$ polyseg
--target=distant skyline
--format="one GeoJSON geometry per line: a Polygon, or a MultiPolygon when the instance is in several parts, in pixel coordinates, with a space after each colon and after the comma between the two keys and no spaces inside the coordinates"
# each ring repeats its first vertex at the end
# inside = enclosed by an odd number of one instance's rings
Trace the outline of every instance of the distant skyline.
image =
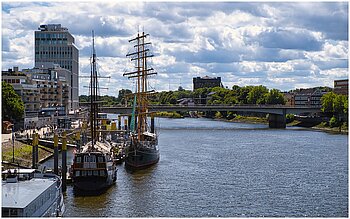
{"type": "MultiPolygon", "coordinates": [[[[89,58],[91,54],[91,31],[95,30],[99,75],[110,76],[112,79],[100,79],[100,86],[109,88],[100,93],[117,96],[119,90],[124,88],[134,90],[134,83],[121,75],[125,72],[133,69],[133,65],[125,56],[133,47],[127,41],[136,36],[138,30],[149,33],[154,57],[150,60],[152,66],[158,73],[150,82],[150,86],[159,91],[176,89],[180,86],[186,89],[192,89],[192,78],[200,76],[221,77],[224,85],[230,88],[234,85],[244,86],[249,85],[261,85],[286,91],[297,88],[305,88],[319,86],[333,87],[333,80],[348,79],[348,2],[319,2],[315,3],[297,2],[293,3],[277,2],[268,3],[218,2],[152,2],[130,1],[74,2],[2,2],[2,71],[17,65],[20,69],[34,67],[34,32],[42,24],[60,24],[68,29],[75,38],[77,47],[80,51],[80,75],[88,75],[90,71],[89,58]]],[[[88,79],[80,78],[80,95],[88,94],[88,79]]]]}

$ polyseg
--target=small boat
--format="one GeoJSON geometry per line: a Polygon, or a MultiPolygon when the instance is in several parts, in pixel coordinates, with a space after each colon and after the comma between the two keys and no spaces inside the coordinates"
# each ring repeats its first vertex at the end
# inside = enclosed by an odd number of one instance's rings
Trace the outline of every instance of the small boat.
{"type": "Polygon", "coordinates": [[[50,173],[42,173],[35,169],[11,169],[2,171],[2,217],[62,217],[65,211],[65,206],[63,201],[63,197],[60,178],[54,174],[50,173]]]}
{"type": "Polygon", "coordinates": [[[95,191],[101,191],[112,185],[117,180],[117,170],[116,165],[113,159],[114,157],[114,152],[113,147],[107,139],[107,136],[103,134],[101,119],[101,115],[98,111],[99,104],[98,87],[96,65],[96,54],[94,46],[94,34],[92,38],[93,47],[90,90],[91,94],[90,103],[90,130],[91,140],[81,147],[74,155],[73,163],[70,172],[74,187],[75,190],[92,192],[95,191]]]}
{"type": "Polygon", "coordinates": [[[130,125],[130,145],[127,149],[127,153],[125,161],[125,168],[136,170],[139,169],[143,169],[155,164],[159,161],[160,155],[158,148],[158,137],[154,127],[154,118],[152,112],[149,112],[149,96],[155,93],[154,90],[148,90],[148,76],[157,74],[153,68],[147,68],[147,58],[154,56],[149,53],[149,48],[150,42],[146,42],[146,38],[149,34],[143,32],[138,34],[136,38],[129,40],[129,42],[136,42],[135,49],[135,51],[126,55],[130,56],[132,61],[136,61],[136,71],[125,73],[122,75],[137,79],[136,88],[134,95],[134,101],[130,125]],[[151,115],[151,123],[149,127],[148,115],[151,115]]]}

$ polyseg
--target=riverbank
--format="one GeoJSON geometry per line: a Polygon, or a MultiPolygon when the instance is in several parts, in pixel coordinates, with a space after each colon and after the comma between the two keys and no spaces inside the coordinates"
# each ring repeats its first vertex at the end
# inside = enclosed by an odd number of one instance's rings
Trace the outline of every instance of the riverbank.
{"type": "MultiPolygon", "coordinates": [[[[255,117],[239,116],[239,115],[234,118],[229,120],[222,118],[215,118],[215,120],[220,120],[224,121],[241,123],[258,124],[267,124],[269,123],[267,118],[263,117],[255,117]]],[[[338,127],[330,127],[325,124],[327,123],[321,123],[307,128],[334,133],[343,134],[348,134],[348,127],[345,125],[342,126],[341,129],[338,127]]],[[[287,124],[287,126],[290,127],[296,126],[297,127],[305,127],[302,122],[295,120],[287,124]]]]}
{"type": "Polygon", "coordinates": [[[182,115],[176,112],[157,112],[155,115],[155,117],[168,118],[185,118],[182,115]]]}
{"type": "MultiPolygon", "coordinates": [[[[21,142],[17,141],[14,142],[14,148],[12,141],[2,142],[2,161],[4,161],[12,163],[13,153],[13,148],[14,150],[14,159],[15,163],[26,167],[31,168],[32,164],[32,146],[30,145],[25,144],[21,142]]],[[[49,157],[53,155],[53,150],[51,149],[45,148],[39,145],[38,149],[38,153],[39,163],[45,160],[49,157]]],[[[13,168],[13,166],[10,166],[6,164],[1,165],[6,169],[7,168],[13,168]]]]}
{"type": "MultiPolygon", "coordinates": [[[[348,134],[348,125],[347,127],[344,123],[341,127],[329,127],[326,122],[323,122],[318,124],[307,128],[309,128],[317,130],[329,132],[339,134],[348,134]]],[[[302,122],[295,120],[292,122],[287,124],[287,126],[305,127],[302,122]]]]}

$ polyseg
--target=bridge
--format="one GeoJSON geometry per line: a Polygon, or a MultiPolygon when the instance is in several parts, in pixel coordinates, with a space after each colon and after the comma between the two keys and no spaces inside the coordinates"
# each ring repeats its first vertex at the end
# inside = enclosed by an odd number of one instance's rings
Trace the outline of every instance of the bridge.
{"type": "MultiPolygon", "coordinates": [[[[175,111],[179,112],[196,111],[211,112],[222,111],[245,112],[252,112],[265,113],[269,114],[269,128],[286,128],[286,114],[316,113],[321,112],[321,109],[317,107],[305,106],[296,106],[274,105],[200,105],[196,105],[150,105],[149,108],[151,112],[159,112],[166,111],[170,112],[175,111]]],[[[101,112],[115,114],[130,114],[132,110],[131,106],[114,106],[110,107],[100,107],[101,112]]]]}

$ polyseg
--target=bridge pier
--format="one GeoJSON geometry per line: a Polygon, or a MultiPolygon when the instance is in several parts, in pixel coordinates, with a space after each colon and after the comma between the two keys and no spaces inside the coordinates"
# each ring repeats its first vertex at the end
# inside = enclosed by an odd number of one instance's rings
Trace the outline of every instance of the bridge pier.
{"type": "Polygon", "coordinates": [[[281,114],[269,114],[269,128],[286,128],[286,118],[285,109],[284,112],[281,116],[281,114]]]}

